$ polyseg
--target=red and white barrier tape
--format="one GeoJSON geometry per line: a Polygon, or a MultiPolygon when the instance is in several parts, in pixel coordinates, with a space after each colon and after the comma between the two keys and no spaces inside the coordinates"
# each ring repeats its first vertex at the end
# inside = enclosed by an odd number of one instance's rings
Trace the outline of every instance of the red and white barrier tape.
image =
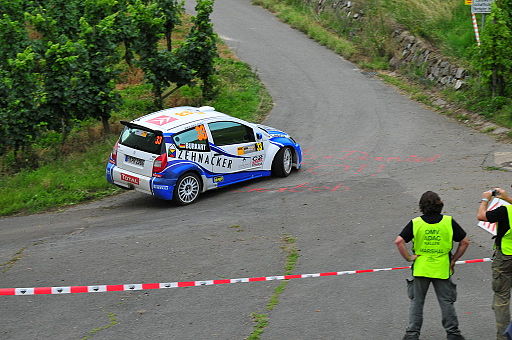
{"type": "MultiPolygon", "coordinates": [[[[303,274],[245,278],[198,281],[186,281],[180,282],[158,283],[127,284],[113,285],[74,286],[39,287],[31,288],[0,288],[0,295],[36,295],[49,294],[90,293],[120,291],[129,291],[153,289],[161,289],[183,287],[194,287],[220,284],[239,283],[262,281],[285,280],[301,278],[321,277],[328,276],[334,276],[396,270],[407,269],[411,268],[411,266],[375,269],[358,270],[335,272],[330,272],[310,274],[303,274]]],[[[489,258],[461,261],[457,261],[456,264],[488,262],[493,260],[489,258]]]]}

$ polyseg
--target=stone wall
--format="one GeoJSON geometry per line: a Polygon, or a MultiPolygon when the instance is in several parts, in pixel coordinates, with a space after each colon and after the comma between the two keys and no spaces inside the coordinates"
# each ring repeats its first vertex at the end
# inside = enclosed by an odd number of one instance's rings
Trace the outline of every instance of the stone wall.
{"type": "MultiPolygon", "coordinates": [[[[425,71],[424,77],[442,87],[450,87],[458,89],[464,86],[465,81],[469,76],[468,71],[447,58],[441,55],[437,50],[421,39],[416,37],[407,31],[397,29],[392,33],[392,38],[399,47],[389,62],[392,69],[397,70],[403,68],[416,67],[425,71]]],[[[326,11],[331,11],[342,20],[363,20],[365,12],[357,7],[357,0],[302,0],[311,6],[319,13],[326,11]]]]}
{"type": "Polygon", "coordinates": [[[460,67],[441,55],[433,48],[429,46],[423,41],[407,31],[396,30],[393,34],[393,38],[400,47],[389,62],[391,67],[395,69],[403,67],[414,66],[425,70],[424,78],[434,82],[441,86],[450,87],[458,89],[464,85],[464,81],[469,75],[466,69],[460,67]]]}

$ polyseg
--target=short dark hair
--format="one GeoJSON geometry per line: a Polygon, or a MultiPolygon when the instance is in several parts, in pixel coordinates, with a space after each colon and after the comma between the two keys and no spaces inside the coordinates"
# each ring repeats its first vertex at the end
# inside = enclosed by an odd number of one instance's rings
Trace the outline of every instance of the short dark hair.
{"type": "Polygon", "coordinates": [[[421,197],[419,203],[419,207],[422,213],[425,214],[431,214],[435,213],[440,214],[443,208],[444,204],[437,193],[430,191],[426,191],[421,197]]]}

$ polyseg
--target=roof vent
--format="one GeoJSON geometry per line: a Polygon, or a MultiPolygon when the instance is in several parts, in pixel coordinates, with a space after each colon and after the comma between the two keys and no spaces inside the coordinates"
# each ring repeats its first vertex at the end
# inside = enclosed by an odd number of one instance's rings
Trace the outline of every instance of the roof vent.
{"type": "Polygon", "coordinates": [[[198,110],[201,111],[215,111],[215,108],[211,106],[201,106],[203,107],[199,107],[198,110]]]}

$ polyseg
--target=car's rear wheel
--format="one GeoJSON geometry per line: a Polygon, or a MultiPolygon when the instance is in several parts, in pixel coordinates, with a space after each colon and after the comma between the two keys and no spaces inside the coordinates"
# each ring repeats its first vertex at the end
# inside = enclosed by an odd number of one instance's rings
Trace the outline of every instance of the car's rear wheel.
{"type": "Polygon", "coordinates": [[[284,147],[279,150],[273,160],[272,165],[272,175],[279,177],[286,177],[290,174],[292,170],[293,160],[292,150],[288,147],[284,147]]]}
{"type": "Polygon", "coordinates": [[[198,197],[201,191],[201,182],[199,178],[196,174],[192,173],[186,173],[179,178],[175,185],[173,197],[176,204],[181,205],[186,205],[194,202],[198,197]]]}

